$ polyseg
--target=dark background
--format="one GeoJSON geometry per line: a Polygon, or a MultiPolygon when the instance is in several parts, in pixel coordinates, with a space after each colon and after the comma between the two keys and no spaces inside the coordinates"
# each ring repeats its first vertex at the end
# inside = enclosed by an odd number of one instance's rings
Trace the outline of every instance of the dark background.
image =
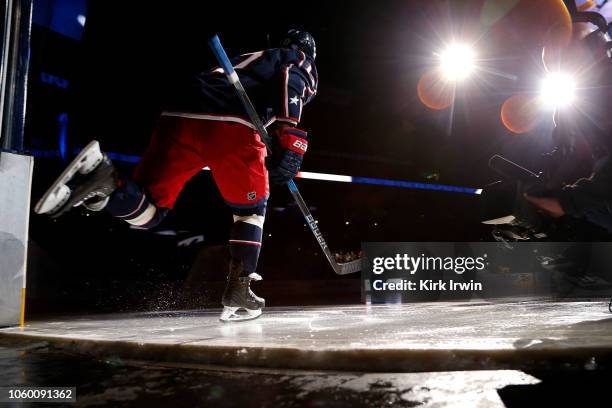
{"type": "MultiPolygon", "coordinates": [[[[286,2],[151,2],[35,0],[26,139],[27,148],[39,157],[35,166],[33,199],[34,203],[79,148],[95,137],[105,150],[131,156],[115,162],[125,172],[131,171],[132,161],[146,146],[160,111],[182,78],[215,65],[205,40],[217,32],[230,56],[274,46],[289,27],[311,31],[318,45],[319,94],[305,112],[302,125],[313,137],[302,170],[482,188],[495,179],[486,166],[492,153],[504,153],[532,169],[549,139],[545,131],[540,137],[510,135],[499,119],[500,104],[515,91],[529,86],[539,45],[525,43],[518,33],[469,30],[478,18],[482,1],[286,2]],[[491,67],[513,74],[514,78],[490,75],[459,90],[453,109],[428,110],[417,98],[417,82],[447,38],[466,35],[477,46],[480,58],[491,67]],[[84,28],[74,21],[79,13],[86,17],[84,28]]],[[[225,244],[231,219],[209,174],[202,172],[189,183],[174,211],[161,228],[165,235],[137,232],[104,214],[86,214],[78,209],[58,220],[32,215],[29,275],[29,311],[42,312],[73,310],[123,310],[218,305],[226,267],[225,244]],[[195,237],[190,246],[177,243],[195,237]]],[[[332,250],[351,257],[358,252],[362,241],[490,241],[490,231],[480,224],[480,201],[477,195],[377,186],[303,180],[298,183],[332,250]]],[[[271,305],[359,302],[358,276],[337,277],[327,265],[300,214],[283,187],[272,191],[259,270],[266,280],[261,293],[271,305]]]]}

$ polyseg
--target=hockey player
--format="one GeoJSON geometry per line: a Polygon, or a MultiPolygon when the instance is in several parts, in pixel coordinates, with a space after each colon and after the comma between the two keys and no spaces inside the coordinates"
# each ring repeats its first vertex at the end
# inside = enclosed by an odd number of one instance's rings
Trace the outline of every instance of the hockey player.
{"type": "Polygon", "coordinates": [[[135,169],[131,178],[118,174],[109,158],[101,150],[96,140],[83,149],[35,206],[36,213],[57,217],[74,207],[81,205],[92,211],[104,210],[138,228],[149,229],[158,225],[174,204],[185,183],[206,165],[212,170],[213,177],[227,205],[232,209],[234,222],[230,235],[230,267],[222,302],[224,309],[221,315],[222,322],[257,318],[266,302],[251,291],[250,281],[263,279],[256,273],[270,184],[283,184],[296,176],[307,148],[307,133],[296,127],[301,119],[303,106],[309,103],[317,93],[318,76],[315,66],[316,48],[314,38],[307,32],[290,29],[279,47],[240,56],[231,60],[242,83],[274,140],[273,153],[267,158],[265,147],[220,67],[197,75],[181,96],[180,101],[171,103],[171,109],[163,112],[149,145],[135,169]]]}

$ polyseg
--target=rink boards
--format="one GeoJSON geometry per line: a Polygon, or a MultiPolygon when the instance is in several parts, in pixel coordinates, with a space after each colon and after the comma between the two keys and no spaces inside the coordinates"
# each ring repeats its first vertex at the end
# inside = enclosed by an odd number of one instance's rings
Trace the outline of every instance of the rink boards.
{"type": "Polygon", "coordinates": [[[33,164],[33,158],[29,156],[0,151],[0,327],[23,324],[25,311],[26,272],[30,199],[33,164]]]}

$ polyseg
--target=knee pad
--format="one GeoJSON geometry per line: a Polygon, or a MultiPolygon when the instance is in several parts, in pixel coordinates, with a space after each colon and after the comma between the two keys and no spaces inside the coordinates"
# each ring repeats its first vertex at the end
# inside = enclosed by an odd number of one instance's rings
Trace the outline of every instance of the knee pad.
{"type": "Polygon", "coordinates": [[[254,214],[245,216],[242,215],[238,215],[234,214],[233,217],[234,223],[241,222],[257,226],[261,229],[263,229],[263,225],[265,220],[265,216],[261,215],[254,214]]]}
{"type": "Polygon", "coordinates": [[[234,223],[230,235],[229,245],[231,258],[240,265],[241,275],[245,276],[251,273],[255,272],[262,243],[264,216],[255,214],[245,215],[240,215],[234,214],[234,223]]]}

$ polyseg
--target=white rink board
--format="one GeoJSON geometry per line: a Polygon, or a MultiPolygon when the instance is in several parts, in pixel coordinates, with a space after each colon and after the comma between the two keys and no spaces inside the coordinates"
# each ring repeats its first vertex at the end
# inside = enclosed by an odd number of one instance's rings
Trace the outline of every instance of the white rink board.
{"type": "Polygon", "coordinates": [[[4,152],[0,156],[0,326],[11,326],[20,324],[22,309],[22,291],[25,287],[27,252],[27,244],[33,157],[4,152]]]}

